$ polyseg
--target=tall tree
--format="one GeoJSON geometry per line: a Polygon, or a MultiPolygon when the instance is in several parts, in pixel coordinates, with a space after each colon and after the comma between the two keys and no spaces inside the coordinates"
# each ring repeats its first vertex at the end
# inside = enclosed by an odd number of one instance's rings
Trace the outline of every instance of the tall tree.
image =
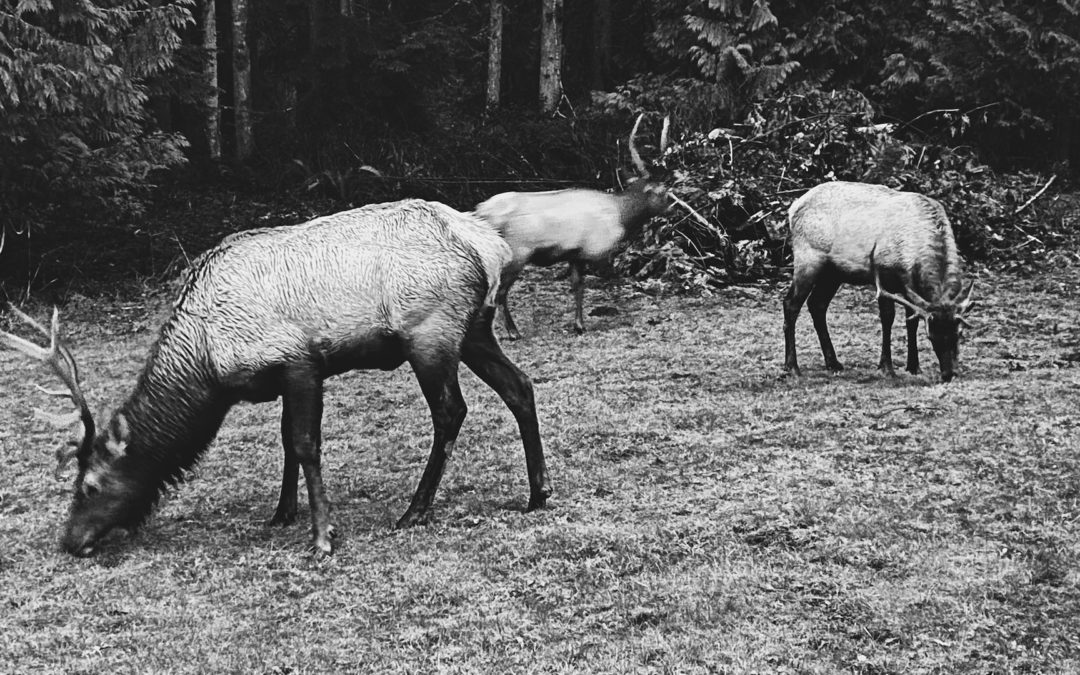
{"type": "Polygon", "coordinates": [[[593,89],[606,90],[610,84],[612,37],[612,25],[611,0],[594,0],[593,45],[591,59],[591,85],[593,89]]]}
{"type": "Polygon", "coordinates": [[[221,138],[218,77],[216,4],[215,0],[203,0],[200,14],[202,33],[203,61],[202,69],[204,89],[201,103],[204,141],[205,140],[208,160],[215,161],[221,159],[221,138]]]}
{"type": "Polygon", "coordinates": [[[253,146],[250,97],[251,89],[250,54],[247,42],[248,10],[248,0],[232,0],[232,52],[235,159],[242,162],[250,157],[253,146]]]}
{"type": "Polygon", "coordinates": [[[499,107],[501,87],[504,10],[503,0],[490,0],[490,12],[488,36],[488,59],[487,80],[485,104],[485,114],[490,115],[499,107]]]}
{"type": "Polygon", "coordinates": [[[562,94],[562,43],[563,21],[563,0],[543,0],[541,19],[540,73],[540,109],[543,114],[552,115],[558,107],[562,94]]]}

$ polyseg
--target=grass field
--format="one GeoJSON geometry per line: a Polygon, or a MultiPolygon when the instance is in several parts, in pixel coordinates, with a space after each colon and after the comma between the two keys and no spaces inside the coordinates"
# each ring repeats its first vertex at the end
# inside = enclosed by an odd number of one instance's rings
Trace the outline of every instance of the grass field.
{"type": "MultiPolygon", "coordinates": [[[[782,379],[781,285],[734,286],[708,298],[657,297],[590,279],[586,303],[619,310],[587,318],[589,334],[573,337],[567,283],[533,271],[515,289],[514,307],[526,339],[503,346],[533,378],[554,492],[547,509],[528,514],[524,458],[513,419],[494,394],[463,368],[462,384],[470,410],[428,525],[400,533],[389,529],[407,506],[429,450],[430,418],[411,373],[353,373],[328,385],[324,432],[324,466],[338,537],[333,558],[319,562],[308,553],[307,508],[292,528],[266,526],[275,504],[282,463],[277,404],[237,406],[190,482],[172,494],[138,535],[114,539],[92,560],[63,555],[56,544],[70,497],[71,476],[54,480],[52,454],[63,436],[32,418],[33,408],[59,405],[30,386],[31,379],[54,386],[47,373],[12,353],[0,351],[0,672],[369,672],[1068,673],[1080,671],[1080,294],[1074,267],[1028,279],[984,273],[977,282],[977,329],[966,334],[958,381],[938,385],[936,361],[921,330],[924,376],[889,379],[876,372],[879,332],[871,290],[842,289],[832,309],[833,335],[844,373],[827,375],[806,313],[798,328],[803,379],[782,379]]],[[[159,303],[75,301],[64,312],[93,407],[117,403],[133,383],[160,318],[159,303]]],[[[899,324],[893,348],[900,366],[905,344],[899,324]]]]}

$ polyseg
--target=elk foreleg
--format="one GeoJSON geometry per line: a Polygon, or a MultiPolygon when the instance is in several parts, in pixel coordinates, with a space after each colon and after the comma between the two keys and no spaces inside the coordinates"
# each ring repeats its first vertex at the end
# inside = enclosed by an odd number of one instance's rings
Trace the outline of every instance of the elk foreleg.
{"type": "Polygon", "coordinates": [[[552,492],[548,482],[546,467],[535,406],[533,388],[530,378],[513,364],[502,351],[492,331],[493,310],[488,309],[476,320],[462,347],[462,360],[474,373],[500,396],[517,421],[525,452],[530,492],[528,511],[543,507],[552,492]]]}
{"type": "Polygon", "coordinates": [[[284,405],[281,423],[281,430],[284,449],[284,464],[281,488],[278,504],[269,524],[284,525],[292,524],[295,520],[298,508],[297,495],[298,486],[299,464],[293,442],[293,436],[290,431],[293,423],[289,405],[284,405]]]}
{"type": "Polygon", "coordinates": [[[914,310],[907,308],[906,313],[907,341],[907,354],[906,371],[912,374],[918,374],[920,370],[918,351],[918,342],[917,338],[918,334],[919,319],[914,310]]]}
{"type": "Polygon", "coordinates": [[[879,370],[891,376],[895,376],[895,373],[892,361],[891,342],[891,332],[895,317],[895,301],[884,297],[879,297],[878,302],[879,314],[882,327],[882,333],[881,354],[879,362],[879,370]]]}
{"type": "MultiPolygon", "coordinates": [[[[330,509],[321,474],[321,420],[323,408],[323,382],[315,368],[310,364],[297,364],[287,368],[283,395],[285,436],[284,446],[293,448],[295,460],[303,470],[307,487],[312,521],[312,546],[317,554],[328,555],[332,552],[331,539],[333,532],[329,517],[330,509]]],[[[286,475],[288,472],[288,450],[286,450],[286,475]]],[[[283,501],[287,502],[287,497],[283,489],[283,501]]]]}
{"type": "Polygon", "coordinates": [[[577,334],[583,334],[585,330],[583,318],[583,307],[585,263],[579,260],[574,260],[569,263],[570,277],[570,281],[575,303],[575,311],[574,328],[577,334]]]}
{"type": "Polygon", "coordinates": [[[516,262],[511,262],[504,270],[501,277],[500,286],[496,298],[496,305],[501,308],[508,337],[512,340],[517,340],[521,338],[521,334],[514,321],[510,312],[508,304],[508,296],[510,289],[523,269],[523,265],[516,262]]]}
{"type": "Polygon", "coordinates": [[[444,472],[446,460],[450,457],[460,429],[467,412],[467,408],[458,383],[457,372],[457,359],[448,362],[430,364],[414,362],[413,368],[431,412],[434,434],[432,447],[426,467],[408,509],[396,524],[397,530],[410,527],[424,521],[444,472]]]}

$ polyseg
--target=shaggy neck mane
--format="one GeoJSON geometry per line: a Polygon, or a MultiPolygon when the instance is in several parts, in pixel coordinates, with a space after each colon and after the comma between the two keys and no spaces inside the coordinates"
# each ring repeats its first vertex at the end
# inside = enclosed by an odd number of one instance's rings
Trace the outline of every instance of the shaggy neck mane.
{"type": "Polygon", "coordinates": [[[946,215],[939,204],[928,199],[923,202],[924,218],[932,224],[926,246],[925,264],[917,264],[912,282],[915,289],[923,298],[934,304],[940,303],[944,298],[953,297],[960,291],[962,271],[951,227],[946,215]]]}
{"type": "Polygon", "coordinates": [[[216,435],[232,402],[220,394],[204,355],[202,334],[193,321],[184,322],[177,314],[164,326],[131,395],[118,411],[126,417],[131,433],[126,451],[142,485],[155,488],[148,491],[147,513],[167,487],[183,480],[186,472],[195,464],[216,435]]]}

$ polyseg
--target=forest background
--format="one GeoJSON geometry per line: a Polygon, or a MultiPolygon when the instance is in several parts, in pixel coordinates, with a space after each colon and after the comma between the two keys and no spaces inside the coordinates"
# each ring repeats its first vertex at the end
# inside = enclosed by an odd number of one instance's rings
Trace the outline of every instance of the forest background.
{"type": "Polygon", "coordinates": [[[786,262],[783,240],[786,205],[806,188],[829,179],[861,180],[922,192],[944,201],[967,259],[1023,269],[1076,254],[1077,199],[1071,193],[1080,159],[1080,5],[1077,0],[838,0],[810,3],[787,0],[446,0],[395,2],[391,0],[2,0],[0,18],[0,298],[114,289],[126,282],[169,278],[193,255],[232,230],[294,222],[349,206],[414,196],[444,201],[465,211],[497,191],[577,186],[617,189],[628,164],[625,141],[636,115],[646,114],[638,143],[647,159],[665,162],[674,194],[689,205],[653,222],[616,260],[617,271],[692,291],[778,273],[786,262]],[[672,117],[672,142],[664,158],[656,155],[661,119],[672,117]]]}

